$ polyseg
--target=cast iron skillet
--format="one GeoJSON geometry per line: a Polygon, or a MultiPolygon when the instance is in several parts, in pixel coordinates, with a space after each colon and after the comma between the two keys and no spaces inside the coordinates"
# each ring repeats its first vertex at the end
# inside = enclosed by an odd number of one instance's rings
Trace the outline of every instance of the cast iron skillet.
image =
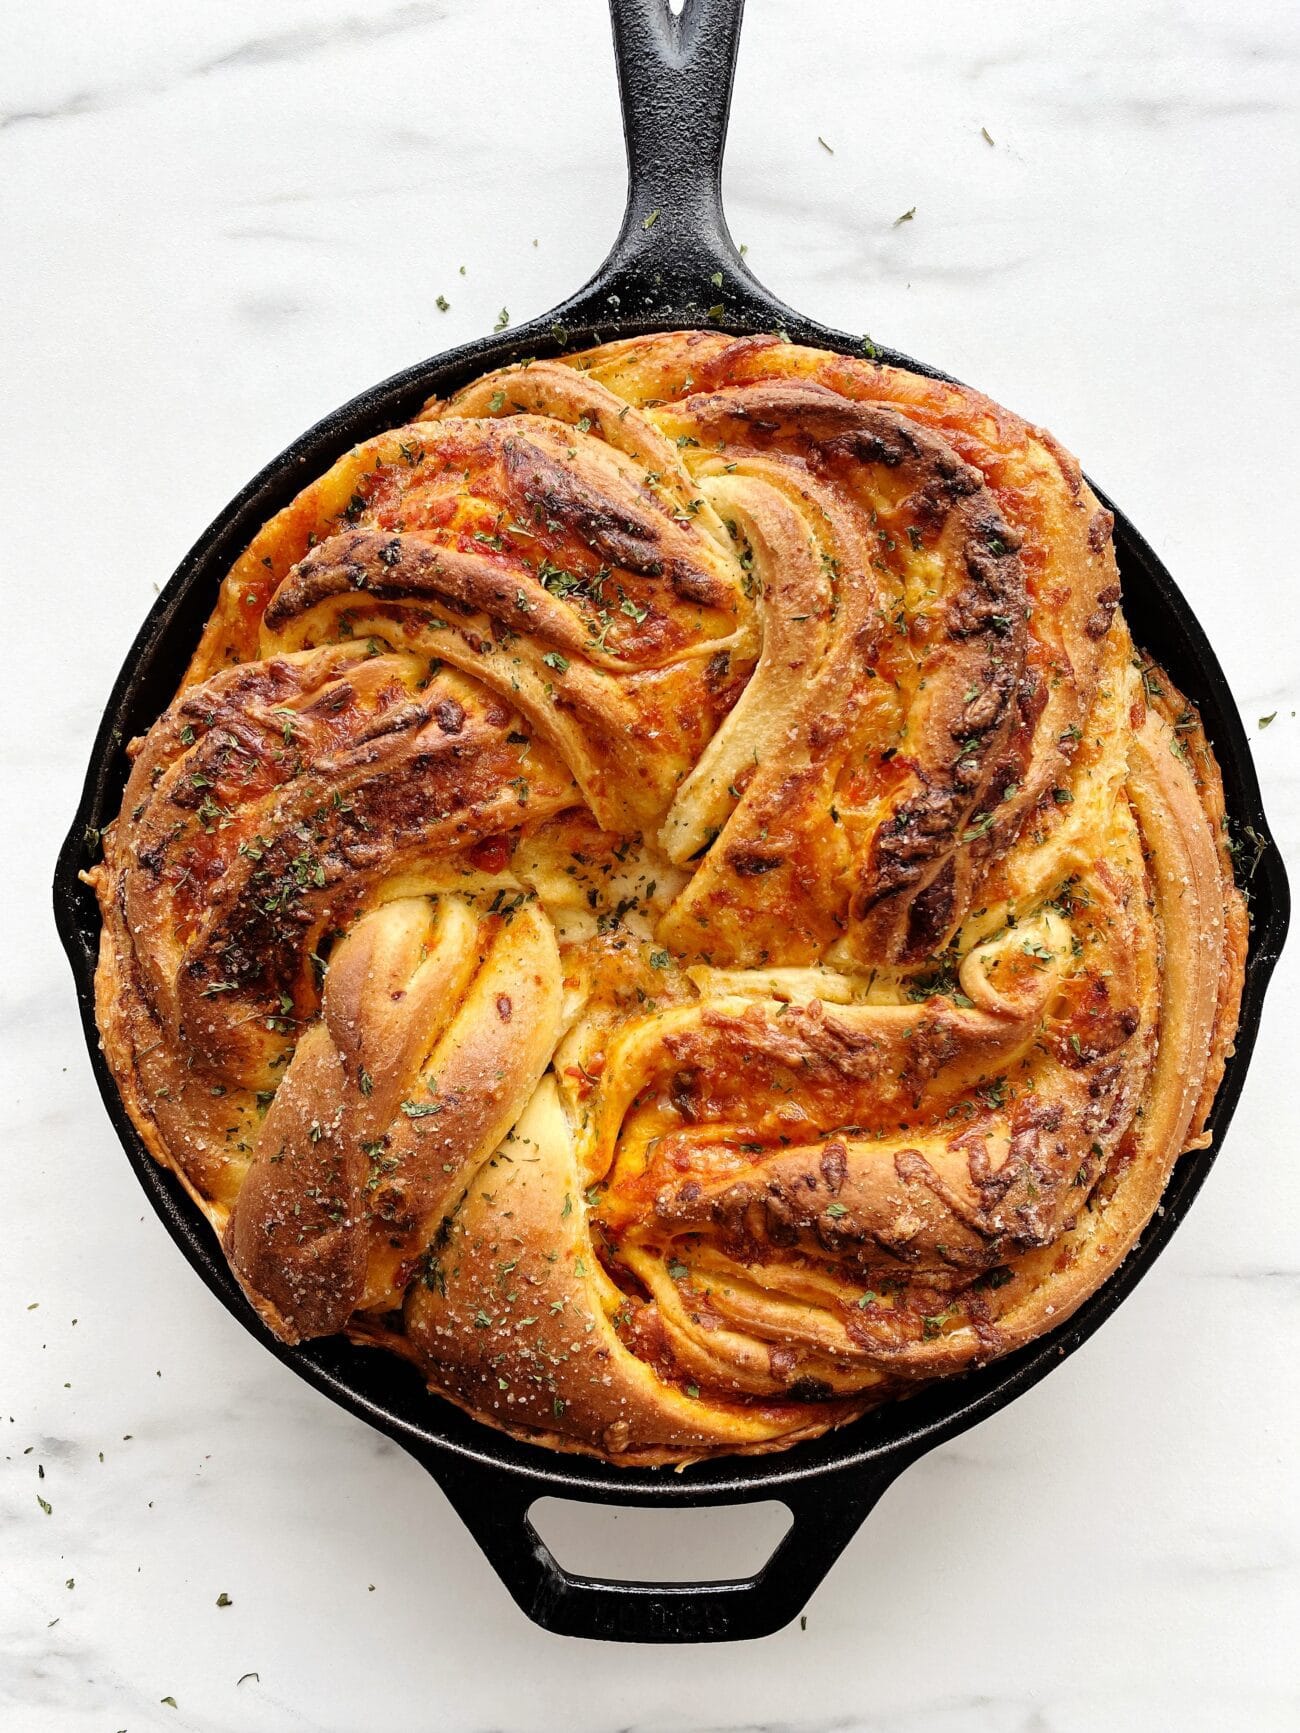
{"type": "MultiPolygon", "coordinates": [[[[108,1112],[149,1200],[195,1268],[230,1311],[295,1373],[402,1445],[434,1475],[526,1615],[555,1633],[633,1641],[703,1641],[759,1637],[780,1628],[800,1610],[885,1489],[917,1457],[1006,1405],[1074,1351],[1126,1297],[1167,1243],[1205,1178],[1242,1089],[1268,980],[1286,934],[1289,906],[1286,876],[1268,832],[1242,724],[1214,652],[1166,569],[1122,513],[1114,511],[1124,609],[1134,634],[1199,706],[1219,761],[1253,917],[1240,1030],[1212,1114],[1213,1145],[1180,1160],[1159,1212],[1123,1266],[1062,1329],[993,1364],[889,1405],[844,1429],[776,1455],[715,1461],[685,1470],[625,1470],[515,1442],[432,1395],[402,1361],[331,1338],[288,1350],[264,1329],[242,1295],[210,1231],[178,1185],[149,1158],[123,1109],[99,1046],[93,1011],[93,978],[100,924],[94,897],[76,876],[98,853],[98,829],[117,813],[126,776],[125,742],[148,728],[169,702],[231,563],[263,522],[352,445],[408,419],[431,393],[446,394],[491,367],[637,333],[710,324],[739,333],[781,330],[796,342],[861,354],[863,340],[825,329],[783,306],[751,276],[732,244],[720,205],[721,166],[743,0],[690,0],[684,17],[672,16],[665,0],[610,0],[631,185],[621,231],[608,259],[590,283],[550,316],[426,361],[363,394],[312,428],[253,480],[202,536],[153,606],[113,688],[93,751],[81,802],[57,863],[54,891],[58,927],[72,964],[91,1059],[108,1112]],[[607,1582],[562,1570],[527,1518],[531,1504],[547,1493],[618,1505],[703,1506],[777,1498],[791,1510],[794,1524],[765,1566],[750,1579],[692,1584],[607,1582]]],[[[882,360],[934,378],[938,371],[882,348],[882,360]]]]}

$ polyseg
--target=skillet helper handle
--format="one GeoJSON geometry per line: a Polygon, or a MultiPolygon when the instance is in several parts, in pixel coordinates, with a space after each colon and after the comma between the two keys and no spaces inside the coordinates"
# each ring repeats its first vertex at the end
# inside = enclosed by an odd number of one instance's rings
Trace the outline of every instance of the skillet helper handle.
{"type": "MultiPolygon", "coordinates": [[[[906,1464],[898,1460],[778,1488],[758,1496],[786,1504],[793,1523],[764,1565],[752,1577],[697,1583],[604,1580],[570,1573],[559,1563],[529,1519],[530,1506],[543,1495],[563,1496],[552,1483],[439,1453],[422,1457],[514,1600],[532,1622],[555,1634],[622,1642],[693,1643],[753,1639],[774,1633],[798,1615],[886,1488],[906,1464]]],[[[747,1503],[754,1499],[685,1486],[675,1504],[747,1503]]],[[[629,1506],[643,1501],[617,1491],[601,1493],[601,1501],[629,1506]]]]}
{"type": "Polygon", "coordinates": [[[609,0],[629,173],[628,202],[611,260],[651,262],[665,274],[684,271],[704,283],[719,265],[743,271],[722,210],[721,173],[744,0],[691,0],[681,15],[673,15],[666,0],[609,0]]]}

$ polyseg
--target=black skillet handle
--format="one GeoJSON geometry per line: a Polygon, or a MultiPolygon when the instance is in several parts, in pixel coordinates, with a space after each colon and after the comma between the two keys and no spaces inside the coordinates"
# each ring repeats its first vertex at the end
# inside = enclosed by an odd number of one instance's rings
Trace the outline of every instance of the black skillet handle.
{"type": "Polygon", "coordinates": [[[744,0],[696,0],[680,15],[673,15],[666,0],[609,0],[628,160],[629,194],[621,240],[645,236],[644,246],[659,251],[684,231],[694,237],[723,242],[726,252],[734,254],[722,212],[721,173],[744,0]]]}
{"type": "Polygon", "coordinates": [[[620,233],[600,273],[562,314],[592,320],[620,311],[654,323],[655,317],[684,324],[728,324],[730,314],[763,319],[779,308],[746,269],[728,231],[721,196],[722,165],[744,0],[691,0],[681,15],[673,14],[667,0],[609,0],[628,163],[628,198],[620,233]]]}
{"type": "MultiPolygon", "coordinates": [[[[516,1603],[532,1622],[556,1634],[623,1642],[694,1643],[759,1638],[782,1628],[800,1612],[877,1501],[906,1463],[895,1457],[886,1463],[782,1486],[763,1496],[785,1503],[794,1522],[760,1571],[748,1578],[697,1583],[610,1581],[572,1574],[561,1566],[529,1519],[530,1508],[541,1495],[561,1496],[553,1483],[442,1453],[421,1455],[516,1603]]],[[[716,1488],[682,1486],[681,1505],[754,1502],[716,1488]]],[[[638,1504],[637,1495],[602,1486],[601,1503],[638,1504]]]]}
{"type": "MultiPolygon", "coordinates": [[[[557,324],[573,326],[619,312],[650,324],[776,324],[784,311],[746,269],[729,233],[722,208],[721,173],[744,0],[690,0],[679,15],[664,0],[609,0],[628,161],[628,198],[620,233],[597,277],[553,316],[557,324]]],[[[749,1578],[699,1583],[606,1581],[570,1573],[557,1561],[530,1520],[531,1506],[543,1495],[563,1496],[552,1480],[439,1452],[415,1451],[447,1495],[514,1600],[533,1622],[556,1634],[632,1642],[704,1642],[758,1638],[778,1630],[798,1614],[907,1458],[781,1486],[773,1494],[791,1511],[792,1525],[762,1568],[749,1578]]],[[[755,1501],[728,1488],[664,1481],[665,1502],[686,1506],[755,1501]]],[[[605,1483],[597,1495],[602,1503],[635,1505],[638,1495],[605,1483]]]]}

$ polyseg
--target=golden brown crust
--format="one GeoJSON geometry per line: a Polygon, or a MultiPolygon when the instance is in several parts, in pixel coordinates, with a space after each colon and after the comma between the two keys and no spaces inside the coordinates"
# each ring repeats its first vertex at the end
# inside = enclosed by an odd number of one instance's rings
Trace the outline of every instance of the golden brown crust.
{"type": "Polygon", "coordinates": [[[1194,712],[1132,649],[1121,617],[1109,518],[1051,437],[966,389],[766,338],[686,331],[494,373],[346,456],[263,529],[235,566],[174,704],[141,742],[94,881],[105,917],[96,999],[105,1049],[133,1122],[209,1215],[252,1302],[287,1342],[338,1331],[401,1353],[477,1418],[552,1447],[645,1464],[787,1447],[926,1380],[995,1358],[1060,1323],[1112,1272],[1151,1216],[1179,1152],[1200,1143],[1238,1018],[1248,930],[1228,851],[1219,774],[1194,712]]]}

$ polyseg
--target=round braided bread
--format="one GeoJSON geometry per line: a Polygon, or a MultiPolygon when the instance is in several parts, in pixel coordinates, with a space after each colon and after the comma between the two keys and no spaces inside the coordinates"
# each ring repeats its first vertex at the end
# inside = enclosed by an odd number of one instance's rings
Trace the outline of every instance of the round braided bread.
{"type": "Polygon", "coordinates": [[[640,1464],[786,1446],[917,1385],[1000,1355],[1059,1324],[1117,1266],[1156,1207],[1175,1158],[1201,1137],[1235,1027],[1246,946],[1246,909],[1233,884],[1218,773],[1194,712],[1128,639],[1107,514],[1052,439],[968,389],[776,340],[678,331],[501,370],[349,453],[265,527],[234,566],[175,701],[141,742],[94,880],[104,917],[97,1004],[105,1049],[134,1124],[208,1215],[251,1302],[286,1342],[342,1331],[409,1356],[435,1388],[484,1420],[543,1443],[640,1464]]]}

